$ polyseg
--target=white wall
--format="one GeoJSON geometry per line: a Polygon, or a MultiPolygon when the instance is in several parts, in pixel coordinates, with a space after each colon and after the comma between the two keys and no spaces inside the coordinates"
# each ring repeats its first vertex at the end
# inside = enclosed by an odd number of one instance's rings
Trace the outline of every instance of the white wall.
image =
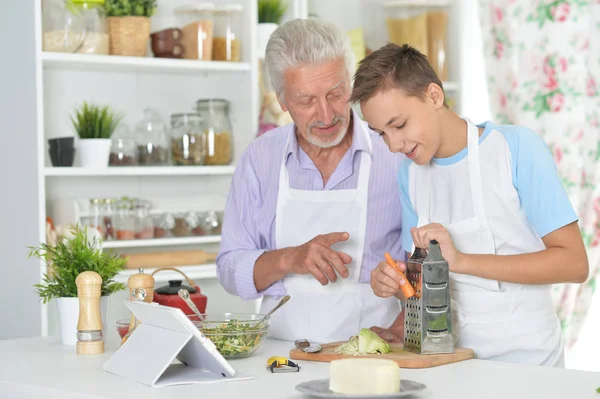
{"type": "Polygon", "coordinates": [[[34,1],[11,1],[11,10],[0,13],[0,25],[5,33],[3,43],[3,55],[0,67],[0,121],[3,151],[0,157],[0,183],[2,187],[0,199],[0,321],[0,339],[40,335],[40,309],[33,285],[39,281],[39,262],[27,259],[28,247],[38,242],[38,227],[39,217],[37,203],[38,190],[37,171],[38,165],[36,135],[37,124],[36,107],[34,25],[34,1]]]}

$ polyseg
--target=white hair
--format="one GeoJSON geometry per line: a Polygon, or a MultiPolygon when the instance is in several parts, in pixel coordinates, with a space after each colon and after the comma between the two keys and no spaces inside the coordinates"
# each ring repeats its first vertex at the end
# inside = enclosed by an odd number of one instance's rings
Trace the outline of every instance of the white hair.
{"type": "Polygon", "coordinates": [[[322,20],[306,19],[295,19],[284,24],[277,28],[271,36],[267,45],[265,59],[271,81],[278,97],[283,100],[284,73],[289,68],[295,68],[303,65],[320,64],[343,57],[351,85],[355,67],[355,57],[351,47],[348,35],[336,25],[322,20]]]}

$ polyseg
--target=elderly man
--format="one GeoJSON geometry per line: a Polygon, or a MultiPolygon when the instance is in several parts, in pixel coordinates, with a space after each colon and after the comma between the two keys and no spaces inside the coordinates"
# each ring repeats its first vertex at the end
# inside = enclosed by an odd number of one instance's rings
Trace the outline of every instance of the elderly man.
{"type": "Polygon", "coordinates": [[[246,150],[236,168],[225,210],[221,248],[217,261],[218,278],[227,291],[244,299],[262,298],[261,313],[268,311],[287,293],[291,300],[271,317],[270,335],[274,338],[292,340],[303,338],[316,342],[347,340],[362,328],[377,327],[385,329],[381,334],[401,330],[400,305],[396,298],[376,298],[369,285],[371,271],[383,260],[386,250],[399,261],[404,259],[401,244],[401,208],[396,177],[400,161],[399,155],[389,152],[383,140],[370,130],[350,107],[351,82],[355,61],[346,34],[330,23],[313,20],[294,20],[279,27],[271,36],[266,51],[266,63],[282,110],[289,111],[294,123],[271,131],[254,140],[246,150]]]}

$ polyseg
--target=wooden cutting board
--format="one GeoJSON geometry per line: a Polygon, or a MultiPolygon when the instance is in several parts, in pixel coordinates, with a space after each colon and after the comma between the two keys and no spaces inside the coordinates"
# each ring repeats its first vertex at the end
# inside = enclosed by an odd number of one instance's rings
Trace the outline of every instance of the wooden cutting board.
{"type": "MultiPolygon", "coordinates": [[[[390,344],[391,352],[386,354],[363,355],[359,357],[367,357],[394,360],[402,368],[428,368],[457,362],[471,359],[475,356],[472,349],[456,348],[454,354],[440,354],[422,355],[416,354],[403,350],[402,344],[390,344]]],[[[299,349],[295,348],[290,351],[290,359],[321,362],[330,362],[334,360],[350,358],[355,358],[358,356],[338,354],[333,350],[337,347],[345,342],[323,344],[321,352],[315,353],[305,353],[299,349]]]]}

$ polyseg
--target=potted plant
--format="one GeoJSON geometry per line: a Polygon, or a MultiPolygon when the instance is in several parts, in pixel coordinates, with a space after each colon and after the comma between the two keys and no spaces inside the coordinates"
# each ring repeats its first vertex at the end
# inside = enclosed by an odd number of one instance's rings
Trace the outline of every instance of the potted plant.
{"type": "Polygon", "coordinates": [[[264,56],[269,38],[273,32],[277,29],[281,20],[287,9],[287,3],[282,0],[258,0],[258,26],[257,41],[258,51],[260,55],[264,56]]]}
{"type": "Polygon", "coordinates": [[[156,0],[105,0],[104,6],[107,17],[109,32],[109,48],[111,55],[132,56],[144,57],[147,53],[148,42],[151,30],[150,17],[156,12],[156,0]]]}
{"type": "Polygon", "coordinates": [[[67,345],[75,345],[77,341],[77,327],[79,312],[79,304],[76,279],[79,274],[84,271],[96,271],[102,278],[102,282],[100,306],[103,328],[103,335],[106,336],[106,324],[108,309],[108,296],[126,288],[125,284],[112,280],[124,267],[127,260],[111,253],[104,253],[100,246],[101,238],[97,231],[75,226],[70,228],[65,235],[52,244],[43,243],[37,247],[30,247],[29,257],[34,257],[43,261],[48,268],[48,272],[43,275],[42,283],[33,285],[44,304],[55,298],[57,302],[60,335],[62,344],[67,345]]]}
{"type": "Polygon", "coordinates": [[[80,108],[76,109],[75,116],[71,118],[72,125],[79,138],[78,147],[78,151],[81,161],[81,166],[86,167],[108,167],[111,144],[111,137],[122,117],[111,111],[108,106],[101,106],[90,104],[84,102],[80,108]]]}

